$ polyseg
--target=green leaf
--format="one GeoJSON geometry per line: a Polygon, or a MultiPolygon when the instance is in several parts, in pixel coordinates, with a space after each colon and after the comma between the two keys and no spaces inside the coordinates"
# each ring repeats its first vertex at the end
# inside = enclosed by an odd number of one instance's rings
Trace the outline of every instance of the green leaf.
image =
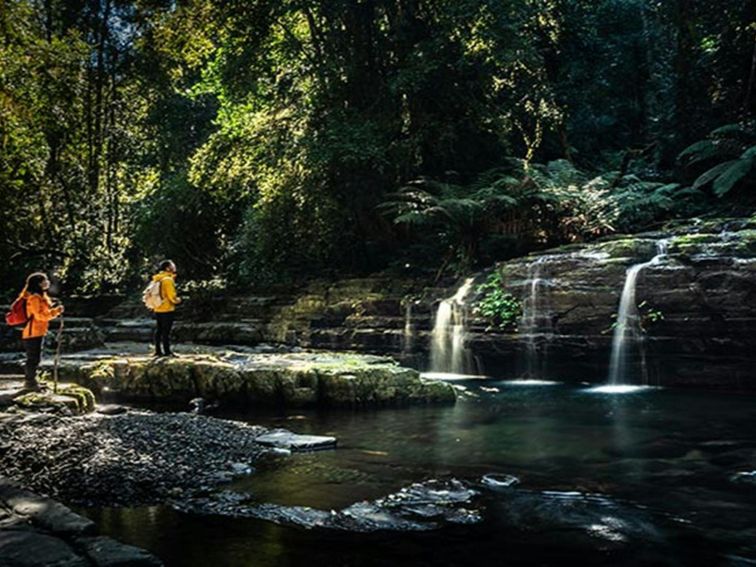
{"type": "Polygon", "coordinates": [[[743,152],[743,153],[740,157],[740,159],[751,159],[756,158],[756,145],[754,145],[749,148],[743,152]]]}
{"type": "Polygon", "coordinates": [[[717,165],[707,171],[697,178],[693,185],[693,189],[699,189],[712,181],[727,170],[731,166],[735,164],[738,160],[731,160],[717,165]]]}
{"type": "Polygon", "coordinates": [[[718,152],[719,146],[715,141],[707,139],[706,140],[702,140],[691,145],[684,149],[678,156],[678,161],[682,161],[682,159],[688,156],[699,154],[709,155],[714,155],[718,152]]]}
{"type": "Polygon", "coordinates": [[[735,134],[748,133],[748,132],[742,125],[738,124],[729,124],[716,129],[712,131],[710,135],[715,136],[726,136],[731,134],[735,134]]]}
{"type": "Polygon", "coordinates": [[[736,183],[746,176],[751,169],[754,161],[750,159],[742,159],[736,161],[723,173],[714,181],[713,188],[713,192],[720,197],[729,192],[736,183]]]}

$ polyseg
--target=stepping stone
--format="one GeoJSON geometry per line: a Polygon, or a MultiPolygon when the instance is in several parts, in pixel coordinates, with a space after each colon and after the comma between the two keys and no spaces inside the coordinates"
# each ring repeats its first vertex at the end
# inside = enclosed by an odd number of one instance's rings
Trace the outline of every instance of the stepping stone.
{"type": "Polygon", "coordinates": [[[263,445],[272,447],[288,449],[292,451],[308,451],[333,448],[336,446],[337,441],[335,437],[327,436],[303,435],[296,434],[286,430],[278,429],[269,432],[257,438],[256,441],[263,445]]]}

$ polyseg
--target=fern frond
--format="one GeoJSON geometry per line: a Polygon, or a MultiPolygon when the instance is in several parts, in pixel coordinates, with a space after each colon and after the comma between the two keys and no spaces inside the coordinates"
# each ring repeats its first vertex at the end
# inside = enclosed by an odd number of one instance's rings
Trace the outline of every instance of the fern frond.
{"type": "Polygon", "coordinates": [[[693,189],[699,189],[711,182],[724,172],[731,166],[735,164],[737,160],[730,160],[713,167],[704,173],[696,179],[693,185],[693,189]]]}
{"type": "Polygon", "coordinates": [[[717,177],[713,184],[712,189],[715,195],[721,197],[730,191],[734,186],[737,183],[747,175],[753,166],[754,160],[748,159],[741,159],[736,161],[717,177]]]}

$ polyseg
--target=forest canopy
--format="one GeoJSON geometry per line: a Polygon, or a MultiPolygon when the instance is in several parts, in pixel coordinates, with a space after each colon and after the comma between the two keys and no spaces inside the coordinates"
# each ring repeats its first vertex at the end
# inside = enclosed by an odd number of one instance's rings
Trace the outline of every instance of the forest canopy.
{"type": "Polygon", "coordinates": [[[416,274],[463,270],[544,246],[646,228],[669,219],[709,214],[751,214],[754,208],[756,24],[750,0],[0,0],[0,279],[3,293],[17,288],[25,274],[34,269],[52,270],[70,293],[118,292],[136,286],[157,259],[173,257],[186,279],[232,286],[251,286],[318,276],[404,269],[416,274]]]}

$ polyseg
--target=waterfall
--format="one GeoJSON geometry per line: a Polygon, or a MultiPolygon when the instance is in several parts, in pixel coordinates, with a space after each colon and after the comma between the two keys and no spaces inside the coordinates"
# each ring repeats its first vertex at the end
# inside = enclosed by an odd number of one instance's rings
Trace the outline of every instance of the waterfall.
{"type": "Polygon", "coordinates": [[[468,278],[452,297],[445,299],[439,304],[433,327],[430,355],[430,368],[432,372],[437,372],[463,374],[469,370],[469,354],[464,347],[465,337],[465,327],[466,311],[464,301],[473,283],[473,278],[468,278]]]}
{"type": "Polygon", "coordinates": [[[405,319],[402,340],[402,351],[405,355],[411,353],[413,346],[413,331],[414,331],[412,323],[412,301],[407,300],[405,304],[405,319]]]}
{"type": "Polygon", "coordinates": [[[533,378],[543,370],[538,351],[538,346],[536,341],[538,332],[541,328],[544,317],[542,310],[541,289],[546,281],[542,277],[542,269],[547,257],[541,256],[528,266],[528,279],[529,285],[525,286],[526,293],[522,301],[523,311],[520,323],[520,335],[524,338],[526,347],[525,358],[525,375],[533,378]]]}
{"type": "Polygon", "coordinates": [[[649,261],[633,265],[627,269],[626,276],[621,296],[616,324],[613,334],[609,373],[609,383],[613,385],[624,384],[626,376],[628,353],[629,349],[636,345],[639,349],[640,353],[641,368],[644,384],[648,382],[646,366],[645,353],[642,342],[642,335],[636,298],[636,284],[639,273],[646,267],[660,263],[667,254],[668,240],[659,240],[656,245],[656,255],[649,261]]]}

